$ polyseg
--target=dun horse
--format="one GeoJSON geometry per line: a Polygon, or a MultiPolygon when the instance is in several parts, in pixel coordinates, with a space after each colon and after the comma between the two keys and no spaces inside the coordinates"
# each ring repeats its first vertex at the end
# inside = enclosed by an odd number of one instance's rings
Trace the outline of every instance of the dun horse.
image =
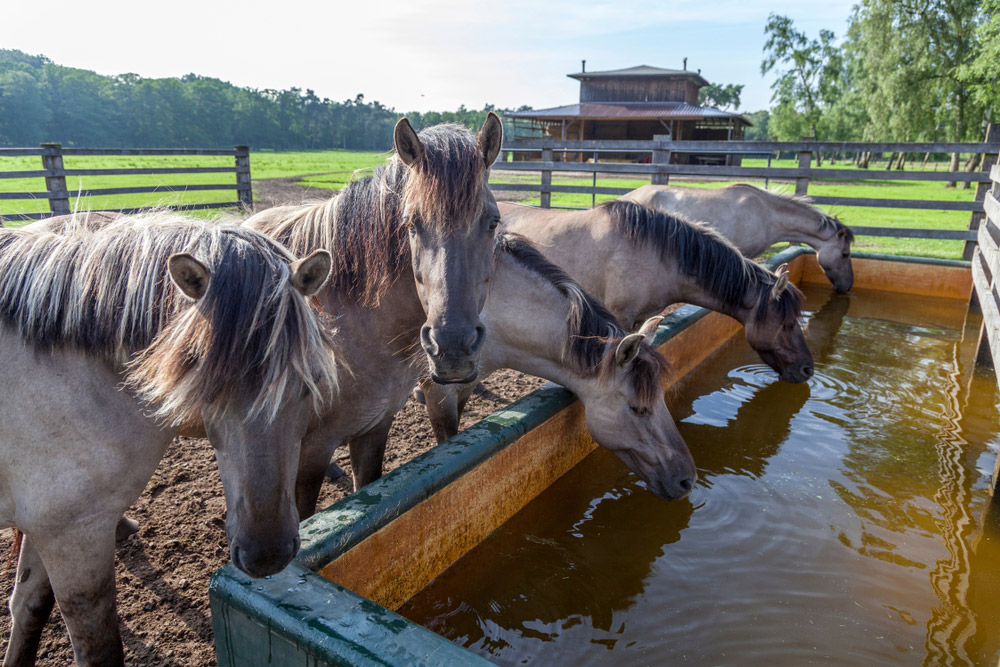
{"type": "Polygon", "coordinates": [[[410,276],[427,321],[418,329],[418,338],[429,359],[431,377],[442,383],[472,381],[476,376],[476,358],[485,338],[485,329],[479,319],[491,271],[495,230],[499,222],[495,201],[488,187],[488,169],[498,155],[502,141],[502,126],[498,117],[491,112],[476,139],[463,126],[439,125],[415,133],[405,117],[397,123],[394,137],[396,154],[361,185],[346,188],[340,196],[318,205],[275,207],[253,216],[248,224],[259,227],[297,247],[327,248],[333,251],[334,265],[331,288],[365,308],[389,306],[400,291],[392,289],[404,275],[410,276]]]}
{"type": "MultiPolygon", "coordinates": [[[[653,317],[636,334],[626,334],[607,310],[557,267],[546,260],[529,242],[515,235],[503,235],[491,292],[482,314],[492,333],[482,352],[481,372],[485,374],[507,367],[558,382],[579,397],[584,406],[587,428],[596,442],[611,451],[645,482],[652,493],[667,499],[681,498],[690,491],[697,476],[694,463],[666,406],[664,396],[665,360],[643,341],[654,333],[662,317],[653,317]]],[[[450,385],[435,392],[425,383],[428,411],[439,442],[457,433],[460,413],[475,384],[464,385],[460,395],[450,385]]],[[[354,471],[363,479],[378,478],[379,471],[354,471]]]]}
{"type": "Polygon", "coordinates": [[[849,291],[853,284],[853,271],[849,249],[854,240],[854,234],[836,218],[828,216],[811,204],[806,197],[781,195],[746,184],[737,184],[723,188],[712,189],[659,185],[646,185],[626,194],[621,198],[693,220],[702,221],[715,229],[728,239],[747,257],[756,257],[775,243],[784,241],[808,244],[816,250],[818,262],[835,289],[842,292],[849,291]]]}
{"type": "Polygon", "coordinates": [[[533,240],[550,260],[559,266],[606,306],[624,325],[632,325],[676,302],[691,303],[727,314],[744,324],[748,342],[784,381],[804,382],[813,375],[813,362],[798,321],[801,311],[800,293],[783,276],[775,276],[741,255],[735,247],[710,228],[619,199],[585,211],[559,211],[506,203],[499,205],[505,228],[533,240]]]}
{"type": "Polygon", "coordinates": [[[185,220],[172,213],[118,221],[100,230],[56,233],[8,230],[0,233],[0,377],[7,388],[0,402],[0,525],[24,532],[11,602],[12,628],[4,665],[33,664],[44,623],[58,600],[79,665],[122,665],[123,653],[115,606],[114,549],[116,521],[147,484],[172,437],[186,424],[203,423],[216,452],[227,501],[227,531],[233,563],[252,576],[263,576],[283,569],[298,549],[298,516],[293,501],[294,467],[310,415],[330,400],[336,380],[331,341],[306,300],[327,281],[330,255],[322,250],[298,261],[272,240],[243,227],[185,220]]]}

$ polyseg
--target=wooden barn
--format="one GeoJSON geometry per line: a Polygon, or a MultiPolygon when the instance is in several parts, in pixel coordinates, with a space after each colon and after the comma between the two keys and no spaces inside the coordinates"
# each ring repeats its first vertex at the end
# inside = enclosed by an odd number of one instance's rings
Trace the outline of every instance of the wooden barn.
{"type": "MultiPolygon", "coordinates": [[[[739,114],[698,105],[698,92],[708,81],[695,71],[666,69],[644,65],[618,70],[586,72],[584,60],[583,71],[567,75],[580,81],[579,103],[550,108],[506,113],[517,138],[550,138],[560,140],[652,140],[655,135],[666,135],[676,140],[741,140],[749,122],[739,114]]],[[[700,162],[713,162],[713,156],[687,156],[700,162]]]]}

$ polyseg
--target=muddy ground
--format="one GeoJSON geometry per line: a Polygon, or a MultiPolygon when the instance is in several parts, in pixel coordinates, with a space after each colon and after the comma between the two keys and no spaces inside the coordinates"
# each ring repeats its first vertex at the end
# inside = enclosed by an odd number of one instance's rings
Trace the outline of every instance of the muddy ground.
{"type": "MultiPolygon", "coordinates": [[[[176,438],[142,495],[127,513],[141,524],[138,534],[117,546],[117,600],[127,664],[188,667],[215,664],[207,587],[210,574],[230,560],[224,531],[225,505],[221,484],[211,448],[206,440],[176,438]]],[[[397,417],[389,438],[385,469],[390,471],[435,445],[423,407],[411,399],[397,417]]],[[[487,391],[471,398],[462,423],[463,428],[542,385],[542,380],[510,371],[500,371],[484,381],[487,391]]],[[[296,187],[291,178],[254,183],[255,198],[260,208],[328,197],[329,191],[296,187]]],[[[44,632],[37,665],[48,666],[72,665],[72,653],[66,629],[56,609],[44,632]]],[[[325,485],[320,504],[324,507],[350,494],[349,476],[325,485]]],[[[5,651],[10,631],[10,618],[6,603],[0,615],[0,650],[5,651]]],[[[3,599],[8,600],[13,585],[14,569],[0,575],[3,599]]],[[[0,534],[0,554],[7,554],[12,546],[9,530],[0,534]]],[[[350,474],[346,448],[340,448],[335,459],[350,474]]]]}

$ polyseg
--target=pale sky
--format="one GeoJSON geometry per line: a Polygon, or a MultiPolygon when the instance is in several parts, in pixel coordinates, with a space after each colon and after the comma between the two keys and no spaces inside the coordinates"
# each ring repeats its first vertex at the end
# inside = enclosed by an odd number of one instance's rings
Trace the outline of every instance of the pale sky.
{"type": "Polygon", "coordinates": [[[787,15],[812,38],[824,27],[843,37],[854,0],[633,0],[613,2],[602,0],[524,0],[481,2],[474,0],[356,0],[349,2],[230,0],[174,0],[156,3],[131,0],[50,0],[44,3],[9,0],[0,15],[0,47],[45,55],[58,64],[109,74],[132,72],[148,78],[180,76],[190,72],[256,88],[311,88],[320,96],[340,101],[360,94],[401,111],[453,110],[461,104],[478,109],[488,102],[502,108],[527,104],[539,108],[577,102],[579,83],[565,76],[580,69],[580,60],[587,59],[587,71],[615,69],[641,64],[680,69],[683,57],[711,83],[744,83],[742,111],[769,107],[771,79],[760,76],[765,21],[770,12],[787,15]]]}

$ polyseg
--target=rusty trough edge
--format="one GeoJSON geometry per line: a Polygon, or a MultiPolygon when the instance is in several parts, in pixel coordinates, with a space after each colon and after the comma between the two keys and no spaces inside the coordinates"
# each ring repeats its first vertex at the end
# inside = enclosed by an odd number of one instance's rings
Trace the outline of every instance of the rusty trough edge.
{"type": "MultiPolygon", "coordinates": [[[[283,572],[264,580],[253,580],[229,564],[212,574],[209,589],[216,653],[220,667],[273,664],[292,665],[486,665],[492,663],[389,610],[315,573],[334,559],[572,403],[576,399],[565,389],[546,386],[489,416],[454,437],[302,523],[301,527],[302,547],[298,557],[283,572]]],[[[653,341],[658,347],[710,313],[705,309],[686,305],[664,319],[653,341]]],[[[966,261],[855,253],[856,258],[966,268],[971,264],[966,261]]],[[[814,254],[811,248],[795,246],[784,250],[763,263],[771,270],[802,255],[814,254]]]]}

